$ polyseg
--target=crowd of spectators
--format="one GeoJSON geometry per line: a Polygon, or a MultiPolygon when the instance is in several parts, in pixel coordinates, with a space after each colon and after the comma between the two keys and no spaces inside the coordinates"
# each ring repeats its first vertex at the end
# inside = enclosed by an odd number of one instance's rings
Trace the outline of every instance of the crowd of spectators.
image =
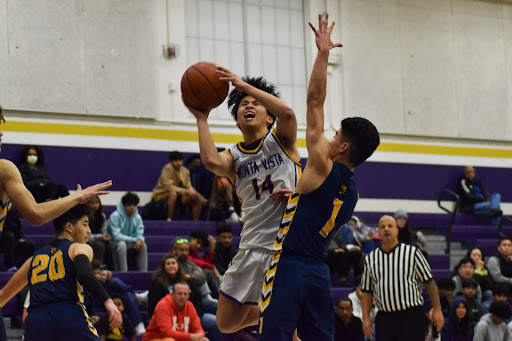
{"type": "MultiPolygon", "coordinates": [[[[143,340],[167,339],[184,340],[221,340],[215,318],[220,282],[231,260],[237,252],[237,246],[233,244],[233,229],[228,223],[218,223],[216,238],[201,229],[192,231],[190,235],[174,239],[159,265],[153,272],[150,288],[144,293],[135,293],[128,284],[113,276],[111,271],[128,271],[129,258],[134,258],[138,271],[148,271],[148,252],[144,234],[144,222],[138,210],[139,198],[136,193],[128,192],[123,196],[114,212],[107,219],[99,196],[88,202],[94,214],[90,222],[91,234],[88,240],[94,251],[93,271],[123,314],[123,326],[117,330],[110,329],[102,305],[89,298],[88,308],[101,336],[108,340],[121,335],[132,341],[136,335],[144,335],[143,340]],[[150,320],[146,330],[140,309],[147,309],[150,320]]],[[[477,247],[471,248],[455,267],[452,278],[442,278],[437,282],[441,309],[445,318],[443,330],[437,332],[431,304],[428,300],[422,307],[425,340],[497,340],[504,335],[512,335],[512,309],[509,304],[512,284],[512,240],[505,238],[499,242],[496,254],[486,260],[483,251],[477,247]]],[[[164,208],[163,216],[147,216],[143,219],[173,219],[176,209],[186,209],[192,220],[209,219],[238,223],[241,216],[232,185],[227,178],[216,177],[203,166],[198,155],[192,155],[187,161],[187,169],[183,164],[183,155],[175,150],[169,154],[169,163],[165,165],[153,190],[151,206],[157,204],[164,208]]],[[[363,331],[363,311],[361,301],[361,277],[365,256],[382,245],[377,228],[370,226],[363,217],[353,216],[331,242],[326,261],[335,279],[332,283],[344,287],[354,286],[354,291],[335,303],[335,340],[368,340],[363,331]],[[354,276],[350,277],[350,268],[354,276]]],[[[37,146],[27,146],[20,152],[18,164],[23,180],[38,202],[54,199],[69,194],[64,186],[54,182],[46,170],[43,151],[37,146]]],[[[502,213],[499,204],[499,194],[485,195],[481,182],[475,179],[474,167],[467,166],[459,181],[458,190],[461,200],[461,212],[489,216],[493,225],[502,213]]],[[[12,272],[35,252],[35,244],[24,239],[17,209],[10,204],[0,244],[4,256],[5,268],[12,272]]],[[[427,260],[426,241],[422,233],[411,228],[407,211],[399,208],[393,215],[398,231],[398,242],[417,248],[427,260]]],[[[378,310],[375,304],[371,308],[370,319],[374,325],[378,310]]],[[[243,330],[237,340],[252,339],[243,330]]],[[[373,339],[376,333],[371,329],[373,339]]]]}

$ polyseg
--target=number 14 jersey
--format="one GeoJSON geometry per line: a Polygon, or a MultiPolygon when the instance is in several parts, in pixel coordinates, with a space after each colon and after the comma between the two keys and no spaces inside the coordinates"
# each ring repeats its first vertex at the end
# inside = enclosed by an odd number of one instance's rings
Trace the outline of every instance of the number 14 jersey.
{"type": "Polygon", "coordinates": [[[301,166],[299,161],[293,159],[283,146],[273,131],[269,131],[255,149],[245,149],[240,142],[232,147],[228,151],[233,158],[234,166],[231,179],[236,189],[236,193],[242,203],[242,210],[245,216],[239,249],[261,248],[272,250],[278,229],[286,206],[286,201],[276,205],[271,202],[269,195],[275,191],[282,188],[294,189],[301,175],[301,166]]]}

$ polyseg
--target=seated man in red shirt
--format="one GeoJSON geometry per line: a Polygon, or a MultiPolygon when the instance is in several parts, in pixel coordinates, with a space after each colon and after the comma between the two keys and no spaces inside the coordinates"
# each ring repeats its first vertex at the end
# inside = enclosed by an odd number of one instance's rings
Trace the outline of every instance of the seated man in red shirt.
{"type": "Polygon", "coordinates": [[[173,285],[172,293],[166,295],[156,306],[155,310],[144,335],[142,341],[160,340],[191,341],[208,341],[202,328],[200,323],[200,319],[193,305],[189,300],[190,289],[188,284],[184,282],[178,282],[173,285]]]}

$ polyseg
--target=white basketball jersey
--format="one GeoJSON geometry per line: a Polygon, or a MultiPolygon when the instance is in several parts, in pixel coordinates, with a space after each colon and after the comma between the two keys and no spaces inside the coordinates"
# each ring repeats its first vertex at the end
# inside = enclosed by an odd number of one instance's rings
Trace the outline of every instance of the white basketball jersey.
{"type": "Polygon", "coordinates": [[[287,203],[285,202],[275,205],[270,201],[269,194],[281,188],[294,189],[301,175],[301,166],[299,161],[295,161],[283,147],[274,132],[269,131],[258,146],[253,150],[244,149],[240,142],[228,150],[234,160],[234,172],[231,179],[235,186],[237,195],[242,202],[242,210],[245,215],[243,228],[239,245],[240,249],[245,249],[261,247],[272,250],[279,226],[287,203]]]}

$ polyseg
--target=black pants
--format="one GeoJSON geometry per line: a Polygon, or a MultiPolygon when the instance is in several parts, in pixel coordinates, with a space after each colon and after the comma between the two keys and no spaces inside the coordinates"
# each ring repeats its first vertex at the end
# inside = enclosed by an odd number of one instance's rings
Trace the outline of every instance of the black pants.
{"type": "Polygon", "coordinates": [[[110,241],[105,243],[103,240],[95,240],[87,243],[92,247],[94,255],[93,257],[101,262],[106,265],[109,270],[114,271],[118,271],[119,269],[117,262],[115,250],[114,243],[110,241]]]}
{"type": "Polygon", "coordinates": [[[375,321],[376,340],[381,341],[425,341],[424,328],[424,324],[425,316],[422,307],[415,307],[402,311],[389,313],[380,311],[377,314],[375,321]]]}

